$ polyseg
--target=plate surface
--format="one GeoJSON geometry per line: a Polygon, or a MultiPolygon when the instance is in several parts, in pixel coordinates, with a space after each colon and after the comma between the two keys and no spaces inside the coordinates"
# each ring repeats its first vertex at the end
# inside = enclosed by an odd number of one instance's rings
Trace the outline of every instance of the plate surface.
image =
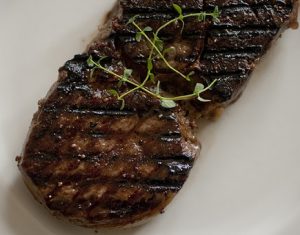
{"type": "MultiPolygon", "coordinates": [[[[300,30],[296,31],[289,30],[280,39],[257,68],[248,87],[240,100],[229,108],[217,123],[204,123],[199,134],[203,145],[203,149],[188,181],[177,197],[167,209],[165,214],[138,228],[122,231],[99,231],[99,234],[146,235],[162,234],[183,235],[300,235],[300,104],[300,77],[299,73],[300,43],[300,30]]],[[[49,215],[41,206],[36,203],[21,181],[14,159],[21,151],[33,113],[37,110],[37,101],[44,96],[57,77],[57,70],[69,58],[75,54],[82,52],[95,33],[101,20],[114,4],[113,0],[38,0],[0,0],[0,81],[0,160],[0,235],[65,235],[94,234],[93,230],[83,229],[57,220],[49,215]]]]}

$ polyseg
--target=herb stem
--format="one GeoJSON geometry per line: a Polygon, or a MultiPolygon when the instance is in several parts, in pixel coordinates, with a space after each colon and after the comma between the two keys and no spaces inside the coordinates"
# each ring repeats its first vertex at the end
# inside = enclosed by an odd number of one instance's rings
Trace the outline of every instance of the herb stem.
{"type": "Polygon", "coordinates": [[[179,71],[169,64],[169,63],[166,59],[161,52],[153,42],[143,30],[134,22],[132,22],[132,23],[141,33],[151,45],[157,52],[161,58],[167,66],[170,69],[174,72],[178,74],[185,79],[189,81],[185,75],[179,71]]]}
{"type": "Polygon", "coordinates": [[[203,84],[197,83],[195,87],[194,92],[190,94],[172,97],[168,96],[168,98],[160,94],[160,82],[158,79],[156,86],[156,90],[152,87],[145,86],[149,80],[155,83],[155,75],[153,71],[153,61],[156,56],[162,60],[169,69],[186,80],[190,82],[190,77],[194,72],[185,75],[172,66],[165,57],[164,55],[167,49],[164,50],[163,41],[159,37],[160,32],[165,28],[172,24],[177,23],[179,20],[182,24],[181,34],[184,29],[185,25],[184,19],[192,17],[197,17],[199,21],[205,21],[207,16],[211,16],[215,22],[220,15],[220,13],[217,6],[214,11],[210,13],[203,12],[184,15],[181,7],[176,4],[172,5],[179,14],[176,18],[172,19],[161,26],[153,34],[154,38],[152,40],[146,33],[152,31],[152,28],[148,26],[143,29],[135,22],[136,16],[130,19],[128,23],[130,23],[139,31],[136,35],[136,40],[139,42],[142,36],[150,43],[151,49],[147,61],[147,75],[141,83],[134,80],[132,76],[132,69],[125,68],[122,76],[102,65],[101,62],[105,57],[101,57],[96,63],[90,55],[87,64],[92,68],[90,76],[91,78],[95,69],[100,69],[106,73],[118,79],[120,84],[125,83],[132,85],[134,87],[132,88],[122,94],[115,90],[110,90],[111,93],[116,96],[118,100],[122,101],[121,109],[125,108],[125,97],[138,90],[144,91],[147,94],[160,100],[162,106],[166,108],[174,108],[176,105],[175,101],[188,100],[195,98],[201,102],[207,102],[211,100],[202,99],[201,94],[212,88],[217,81],[215,80],[205,88],[203,84]]]}
{"type": "Polygon", "coordinates": [[[187,15],[179,16],[167,22],[163,25],[159,27],[155,34],[157,37],[160,31],[161,31],[168,26],[172,24],[178,22],[176,21],[181,20],[192,17],[200,17],[198,18],[202,17],[204,20],[207,16],[211,16],[214,17],[215,15],[215,13],[209,13],[204,12],[200,13],[192,13],[187,15]]]}
{"type": "MultiPolygon", "coordinates": [[[[155,93],[151,91],[145,87],[144,86],[147,80],[145,78],[145,80],[142,84],[138,84],[128,79],[127,78],[126,82],[136,87],[132,89],[118,97],[119,100],[123,100],[124,97],[135,91],[140,89],[152,96],[159,99],[160,100],[170,100],[174,101],[189,100],[197,97],[202,93],[206,91],[212,87],[216,82],[218,80],[215,80],[208,86],[204,89],[198,94],[194,93],[186,95],[173,97],[165,97],[155,93]]],[[[91,61],[96,67],[113,76],[114,76],[123,81],[125,79],[120,75],[119,75],[112,71],[106,68],[99,63],[96,62],[92,60],[91,61]]]]}

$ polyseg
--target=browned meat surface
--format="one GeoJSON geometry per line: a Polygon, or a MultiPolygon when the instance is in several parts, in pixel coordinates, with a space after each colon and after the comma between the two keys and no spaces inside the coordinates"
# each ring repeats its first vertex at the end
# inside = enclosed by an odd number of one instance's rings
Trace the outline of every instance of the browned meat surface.
{"type": "Polygon", "coordinates": [[[282,32],[286,28],[295,22],[299,2],[291,0],[213,0],[201,1],[197,0],[179,1],[161,1],[123,0],[124,16],[113,23],[113,27],[124,54],[123,56],[129,58],[126,66],[138,69],[144,68],[149,52],[146,40],[139,43],[134,38],[136,31],[134,27],[125,23],[130,18],[138,13],[137,22],[142,27],[151,26],[154,30],[177,15],[171,4],[175,2],[182,6],[185,14],[204,11],[211,12],[217,5],[222,12],[218,22],[214,22],[209,18],[204,22],[200,22],[195,18],[190,18],[185,21],[185,27],[181,35],[182,23],[174,24],[162,31],[160,35],[166,43],[165,47],[174,49],[168,59],[177,68],[187,74],[192,71],[196,72],[194,83],[190,83],[181,78],[174,77],[169,79],[171,71],[158,60],[156,64],[156,69],[160,79],[164,82],[163,86],[165,90],[173,94],[192,93],[196,82],[201,82],[208,85],[216,78],[218,81],[213,91],[205,97],[213,101],[207,104],[193,101],[193,104],[203,116],[213,116],[215,111],[221,107],[225,107],[236,99],[244,89],[255,66],[273,42],[282,32]]]}
{"type": "MultiPolygon", "coordinates": [[[[185,105],[170,109],[161,108],[159,101],[139,90],[127,96],[125,109],[121,110],[121,103],[109,90],[114,89],[122,93],[132,88],[127,83],[119,87],[117,78],[97,69],[92,75],[86,59],[91,55],[96,59],[106,55],[103,65],[121,76],[126,68],[132,68],[134,80],[138,81],[145,76],[145,63],[149,53],[149,46],[144,40],[137,42],[135,38],[136,30],[132,25],[127,25],[128,19],[137,14],[137,22],[141,27],[150,26],[155,30],[165,22],[175,17],[176,13],[172,8],[173,0],[121,0],[119,7],[111,16],[118,15],[106,26],[113,31],[107,36],[102,34],[89,47],[86,54],[76,56],[62,67],[59,72],[59,79],[44,100],[40,102],[39,109],[35,115],[25,149],[18,161],[20,169],[27,185],[35,197],[55,215],[69,220],[79,225],[93,227],[105,227],[126,226],[146,219],[162,211],[182,187],[192,167],[199,148],[199,144],[193,134],[192,124],[185,105]]],[[[192,104],[202,116],[211,116],[236,99],[244,88],[256,63],[270,46],[271,42],[290,24],[295,20],[297,1],[287,0],[206,0],[178,0],[177,4],[181,5],[185,14],[192,12],[210,11],[217,5],[222,11],[219,23],[208,18],[204,23],[191,18],[186,21],[182,35],[180,23],[174,24],[163,30],[159,36],[165,41],[165,47],[173,47],[173,52],[167,55],[168,62],[186,74],[194,70],[193,82],[188,82],[175,76],[158,60],[154,62],[156,78],[161,80],[163,90],[173,95],[191,92],[196,82],[201,82],[207,85],[217,78],[215,88],[203,95],[213,101],[205,104],[192,100],[192,104]]]]}
{"type": "MultiPolygon", "coordinates": [[[[179,107],[173,110],[163,109],[158,101],[140,92],[134,93],[126,98],[126,109],[120,111],[120,103],[107,91],[113,88],[118,89],[116,79],[99,72],[90,80],[87,65],[87,55],[81,55],[68,62],[60,70],[59,80],[46,99],[41,102],[39,110],[33,120],[31,133],[28,140],[20,167],[26,178],[26,182],[39,201],[47,206],[55,215],[65,217],[74,222],[86,226],[121,226],[136,222],[161,212],[183,185],[193,164],[199,146],[191,132],[189,124],[179,107]]],[[[125,70],[116,57],[108,64],[117,71],[125,70]]],[[[108,51],[108,45],[104,42],[105,50],[108,51]]]]}

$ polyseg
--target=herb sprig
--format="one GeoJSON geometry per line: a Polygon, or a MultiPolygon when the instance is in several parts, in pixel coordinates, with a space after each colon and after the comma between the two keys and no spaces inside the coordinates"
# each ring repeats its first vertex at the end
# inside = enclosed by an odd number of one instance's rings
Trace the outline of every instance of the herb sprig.
{"type": "Polygon", "coordinates": [[[181,7],[177,4],[173,4],[173,7],[179,15],[158,28],[157,31],[153,33],[153,40],[146,34],[152,32],[152,28],[148,26],[143,29],[136,23],[137,15],[130,19],[127,24],[132,24],[138,31],[135,36],[136,41],[140,42],[144,37],[151,47],[149,55],[147,59],[147,74],[143,82],[139,84],[131,78],[133,73],[132,69],[125,68],[123,75],[120,75],[102,65],[101,62],[107,57],[101,57],[98,61],[94,61],[92,56],[88,57],[87,63],[92,69],[91,75],[92,77],[95,69],[99,69],[112,76],[117,78],[120,84],[127,83],[133,86],[134,88],[120,95],[116,90],[110,90],[110,93],[115,96],[121,101],[121,109],[124,109],[125,105],[125,97],[130,94],[138,90],[141,90],[150,95],[160,100],[163,107],[168,108],[174,108],[176,105],[176,101],[195,99],[199,100],[201,102],[208,102],[211,100],[207,100],[201,97],[201,94],[213,87],[217,80],[214,81],[206,87],[200,83],[196,83],[193,93],[186,95],[172,97],[168,97],[161,95],[160,88],[160,81],[157,82],[155,91],[145,86],[149,80],[155,83],[155,75],[153,72],[153,62],[154,58],[161,59],[169,69],[187,81],[191,81],[191,76],[195,74],[193,71],[186,75],[179,71],[170,64],[164,55],[171,49],[169,48],[165,49],[163,40],[159,38],[159,34],[162,30],[170,25],[178,22],[182,23],[182,32],[184,28],[184,19],[196,16],[199,21],[205,21],[207,17],[212,17],[212,21],[218,21],[220,14],[218,7],[215,8],[213,12],[209,13],[203,12],[184,15],[181,7]]]}

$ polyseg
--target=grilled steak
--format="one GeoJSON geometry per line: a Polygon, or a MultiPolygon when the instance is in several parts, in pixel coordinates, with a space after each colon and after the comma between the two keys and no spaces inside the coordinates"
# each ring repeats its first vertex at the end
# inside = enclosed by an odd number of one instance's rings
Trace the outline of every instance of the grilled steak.
{"type": "MultiPolygon", "coordinates": [[[[59,70],[59,80],[53,87],[46,98],[40,102],[38,111],[35,115],[23,154],[18,158],[19,166],[27,185],[37,200],[43,204],[55,215],[69,220],[79,225],[91,227],[105,227],[126,226],[146,219],[162,211],[182,187],[192,167],[199,148],[199,144],[193,134],[193,123],[188,115],[186,102],[172,109],[166,109],[161,106],[159,101],[140,90],[133,92],[125,98],[126,104],[125,109],[120,109],[122,103],[112,94],[111,89],[123,93],[133,88],[126,83],[120,85],[117,78],[100,70],[91,71],[86,60],[91,56],[95,58],[107,57],[103,62],[106,67],[118,74],[122,75],[126,68],[133,68],[133,79],[140,82],[146,74],[146,60],[149,54],[149,46],[144,40],[136,42],[136,29],[127,23],[132,16],[137,15],[136,21],[141,27],[150,26],[155,30],[165,22],[177,16],[171,5],[176,1],[162,0],[121,0],[98,38],[93,41],[85,54],[75,56],[59,70]]],[[[172,53],[167,54],[167,59],[178,69],[186,74],[194,70],[193,81],[188,82],[170,72],[158,59],[154,65],[155,76],[161,81],[163,92],[174,95],[191,92],[198,81],[207,85],[217,78],[215,88],[203,95],[213,102],[203,104],[192,100],[193,107],[203,116],[211,116],[236,99],[244,88],[256,63],[270,46],[271,42],[290,24],[295,21],[297,1],[287,0],[229,0],[225,1],[211,0],[179,0],[175,2],[180,5],[185,13],[211,11],[217,5],[222,11],[219,23],[210,19],[200,22],[193,18],[186,20],[182,34],[182,26],[180,22],[171,25],[162,31],[159,36],[164,39],[167,48],[173,48],[172,53]]]]}
{"type": "Polygon", "coordinates": [[[193,78],[195,82],[188,82],[173,75],[169,80],[171,71],[167,69],[159,60],[156,64],[156,70],[165,90],[173,94],[191,93],[197,81],[207,85],[217,78],[217,83],[214,90],[205,97],[213,101],[208,104],[192,101],[193,105],[197,108],[201,115],[209,117],[214,115],[219,110],[231,103],[240,95],[248,81],[249,77],[255,66],[273,42],[287,27],[292,26],[296,27],[296,22],[298,7],[298,2],[294,0],[228,0],[224,1],[216,0],[159,1],[129,0],[122,0],[124,16],[113,23],[113,28],[119,43],[123,50],[124,57],[129,58],[127,66],[137,69],[146,69],[145,63],[149,53],[146,40],[139,43],[135,40],[136,29],[132,26],[126,24],[131,17],[138,14],[137,21],[141,27],[150,26],[155,30],[172,18],[177,17],[171,3],[175,2],[182,6],[185,14],[204,11],[211,12],[217,5],[222,11],[218,22],[214,22],[208,17],[206,21],[200,22],[195,18],[187,18],[184,29],[181,35],[182,24],[179,22],[168,27],[159,34],[166,43],[165,47],[174,49],[167,59],[186,74],[192,71],[196,73],[193,78]]]}
{"type": "MultiPolygon", "coordinates": [[[[31,133],[27,142],[20,167],[24,175],[28,186],[39,201],[44,204],[57,216],[65,217],[78,224],[86,226],[122,226],[136,222],[161,212],[183,185],[192,166],[199,146],[191,131],[190,125],[179,107],[171,110],[162,108],[158,101],[139,91],[126,98],[126,109],[120,111],[120,102],[107,91],[113,88],[118,90],[118,81],[104,73],[94,73],[93,79],[90,79],[87,63],[88,55],[80,55],[69,61],[60,70],[59,80],[46,99],[40,102],[39,110],[33,120],[31,133]]],[[[116,72],[124,70],[117,53],[111,53],[112,42],[103,42],[103,52],[99,45],[98,52],[111,57],[107,65],[113,67],[116,72]]],[[[128,88],[123,86],[123,92],[128,88]]]]}

